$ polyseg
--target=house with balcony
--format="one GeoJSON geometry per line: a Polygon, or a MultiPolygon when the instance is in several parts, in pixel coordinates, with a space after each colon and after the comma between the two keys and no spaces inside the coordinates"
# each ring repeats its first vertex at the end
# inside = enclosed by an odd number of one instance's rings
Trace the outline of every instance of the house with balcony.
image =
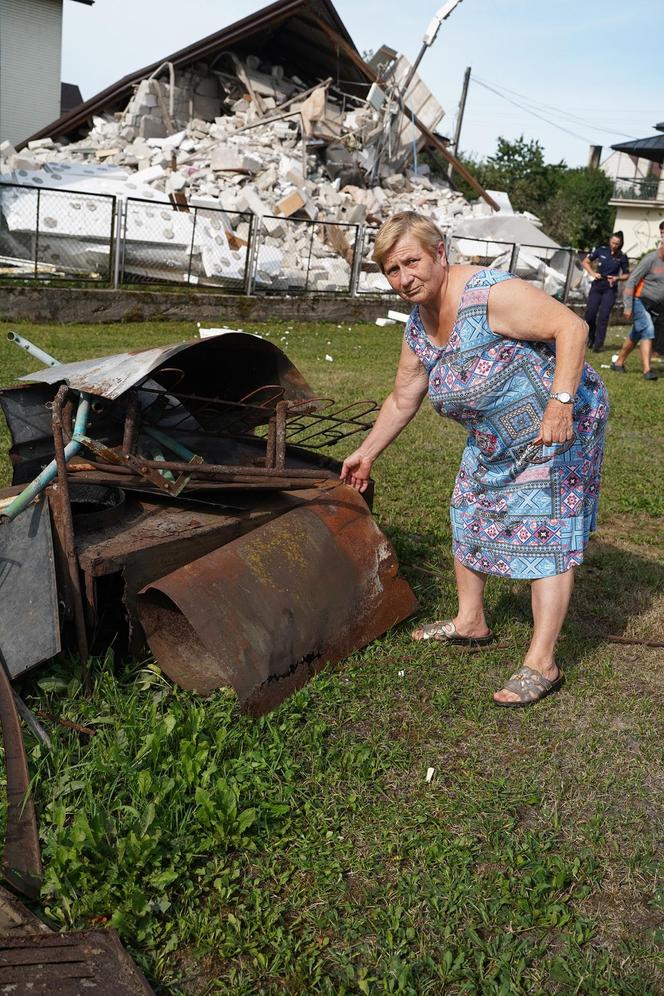
{"type": "Polygon", "coordinates": [[[625,238],[624,250],[631,259],[637,259],[659,243],[659,223],[664,220],[664,121],[654,126],[658,134],[645,138],[632,140],[612,145],[612,153],[601,164],[602,170],[612,178],[614,186],[612,198],[609,203],[616,208],[615,230],[622,230],[625,238]]]}

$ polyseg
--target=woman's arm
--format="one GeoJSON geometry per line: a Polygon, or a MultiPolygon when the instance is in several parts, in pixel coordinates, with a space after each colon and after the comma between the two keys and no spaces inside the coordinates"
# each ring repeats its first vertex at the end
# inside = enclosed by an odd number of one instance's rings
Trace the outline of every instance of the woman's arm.
{"type": "MultiPolygon", "coordinates": [[[[588,330],[587,324],[570,310],[541,290],[521,280],[509,280],[494,286],[489,297],[488,316],[490,327],[495,333],[519,340],[556,342],[556,367],[551,392],[567,392],[574,397],[582,377],[588,330]]],[[[546,407],[537,440],[546,444],[565,441],[573,437],[573,406],[551,399],[546,407]]]]}
{"type": "Polygon", "coordinates": [[[393,390],[384,402],[374,425],[362,444],[344,461],[339,479],[363,493],[367,488],[373,463],[380,454],[399,434],[415,415],[428,389],[428,374],[418,358],[404,340],[393,390]]]}
{"type": "Polygon", "coordinates": [[[592,267],[591,263],[591,259],[597,258],[595,257],[594,253],[591,253],[582,260],[581,263],[582,268],[590,275],[593,280],[597,280],[601,279],[601,275],[592,267]]]}

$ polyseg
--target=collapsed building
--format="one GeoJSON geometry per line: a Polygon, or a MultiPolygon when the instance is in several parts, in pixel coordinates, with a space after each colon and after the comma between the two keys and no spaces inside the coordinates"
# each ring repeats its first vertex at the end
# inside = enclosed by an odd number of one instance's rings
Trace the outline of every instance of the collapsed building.
{"type": "Polygon", "coordinates": [[[28,188],[41,187],[40,265],[44,267],[100,271],[108,246],[109,218],[80,199],[64,212],[62,192],[111,194],[125,207],[123,265],[130,279],[166,279],[239,286],[247,270],[250,254],[257,286],[278,290],[337,290],[357,264],[360,289],[387,290],[387,284],[370,262],[371,237],[356,245],[357,231],[333,225],[378,227],[394,211],[413,209],[424,211],[449,233],[460,219],[489,216],[499,205],[452,156],[437,130],[445,112],[416,73],[408,83],[411,68],[405,58],[385,45],[365,63],[329,0],[281,0],[251,16],[117,82],[26,140],[17,150],[3,143],[0,255],[7,266],[30,256],[24,251],[35,224],[35,206],[28,188]],[[481,198],[471,206],[440,174],[431,172],[431,156],[455,166],[481,198]],[[82,242],[76,259],[72,259],[71,241],[82,242]]]}

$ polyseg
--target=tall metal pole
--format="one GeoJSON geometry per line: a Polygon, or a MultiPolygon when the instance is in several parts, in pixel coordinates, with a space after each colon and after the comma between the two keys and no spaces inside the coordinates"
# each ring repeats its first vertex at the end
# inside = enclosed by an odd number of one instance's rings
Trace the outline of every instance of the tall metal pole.
{"type": "MultiPolygon", "coordinates": [[[[459,149],[459,143],[469,84],[471,72],[471,67],[467,67],[465,71],[461,96],[458,109],[457,118],[453,143],[454,156],[458,159],[459,149]]],[[[453,172],[453,164],[449,163],[447,172],[448,180],[451,180],[453,172]]]]}
{"type": "Polygon", "coordinates": [[[462,0],[447,0],[434,16],[426,30],[423,39],[422,46],[413,64],[401,89],[402,99],[405,99],[409,87],[417,69],[427,48],[431,46],[435,40],[442,22],[447,19],[462,0]]]}

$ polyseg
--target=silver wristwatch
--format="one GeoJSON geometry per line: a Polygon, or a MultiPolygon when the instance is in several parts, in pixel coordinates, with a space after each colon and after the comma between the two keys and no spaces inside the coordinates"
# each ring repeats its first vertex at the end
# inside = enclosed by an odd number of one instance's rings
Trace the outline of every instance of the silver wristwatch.
{"type": "Polygon", "coordinates": [[[575,399],[573,395],[563,391],[561,392],[550,392],[549,397],[550,400],[556,400],[563,404],[573,404],[575,399]]]}

